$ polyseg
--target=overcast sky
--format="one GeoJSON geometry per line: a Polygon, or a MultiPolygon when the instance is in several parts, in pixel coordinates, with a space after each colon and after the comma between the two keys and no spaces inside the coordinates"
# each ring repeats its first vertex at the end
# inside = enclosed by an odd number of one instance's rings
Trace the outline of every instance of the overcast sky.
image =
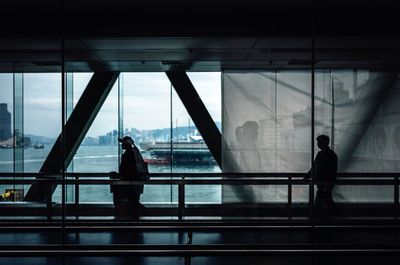
{"type": "MultiPolygon", "coordinates": [[[[123,73],[122,80],[124,98],[123,102],[124,106],[123,119],[125,128],[150,129],[165,128],[170,126],[170,82],[164,73],[123,73]]],[[[61,74],[39,73],[41,74],[24,74],[24,133],[52,137],[56,137],[61,131],[61,74]]],[[[188,75],[211,115],[215,121],[221,121],[221,73],[189,73],[188,75]]],[[[115,85],[87,134],[93,137],[104,134],[118,127],[118,89],[115,85]]],[[[12,113],[13,103],[13,81],[12,74],[0,74],[0,103],[8,103],[8,111],[12,113]]],[[[189,116],[176,94],[173,92],[172,104],[173,122],[174,126],[187,126],[189,116]]],[[[74,73],[74,105],[78,100],[92,74],[88,73],[74,73]]]]}

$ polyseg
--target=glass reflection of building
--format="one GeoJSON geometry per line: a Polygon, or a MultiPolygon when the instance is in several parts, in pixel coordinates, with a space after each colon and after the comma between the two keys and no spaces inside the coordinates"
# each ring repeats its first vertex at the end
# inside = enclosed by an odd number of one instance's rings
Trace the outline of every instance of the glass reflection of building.
{"type": "Polygon", "coordinates": [[[10,139],[11,137],[11,113],[8,111],[6,103],[0,103],[0,141],[4,141],[10,139]]]}

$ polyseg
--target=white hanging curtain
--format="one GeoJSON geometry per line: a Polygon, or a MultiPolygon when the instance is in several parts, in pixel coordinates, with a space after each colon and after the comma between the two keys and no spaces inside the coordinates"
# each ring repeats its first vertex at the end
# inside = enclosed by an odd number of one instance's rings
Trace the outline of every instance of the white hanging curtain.
{"type": "MultiPolygon", "coordinates": [[[[306,172],[310,169],[311,161],[311,71],[298,71],[248,72],[224,72],[222,88],[223,116],[223,125],[222,166],[223,172],[247,173],[252,172],[306,172]]],[[[400,134],[400,104],[395,104],[400,98],[396,74],[349,70],[345,71],[333,71],[327,70],[315,72],[315,119],[314,123],[315,135],[326,134],[332,138],[331,146],[339,156],[339,172],[397,172],[400,168],[400,134]]],[[[223,186],[223,202],[244,201],[255,202],[285,202],[287,198],[287,186],[249,186],[243,187],[223,186]]],[[[334,194],[337,201],[381,201],[392,200],[393,187],[360,187],[336,186],[334,194]]],[[[307,201],[308,196],[307,187],[293,187],[293,201],[307,201]]],[[[319,150],[315,146],[315,153],[319,150]]]]}

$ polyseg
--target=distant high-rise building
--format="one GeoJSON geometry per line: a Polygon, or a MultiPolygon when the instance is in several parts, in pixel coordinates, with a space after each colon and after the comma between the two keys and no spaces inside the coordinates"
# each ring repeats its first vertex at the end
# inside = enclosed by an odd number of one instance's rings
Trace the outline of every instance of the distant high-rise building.
{"type": "Polygon", "coordinates": [[[7,104],[5,103],[0,103],[0,141],[3,141],[8,139],[11,138],[11,114],[7,109],[7,104]]]}

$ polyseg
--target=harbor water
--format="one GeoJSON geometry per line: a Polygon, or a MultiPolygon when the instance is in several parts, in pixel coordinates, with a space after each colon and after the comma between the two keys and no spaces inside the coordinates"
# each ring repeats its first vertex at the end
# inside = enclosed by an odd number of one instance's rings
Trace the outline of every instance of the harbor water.
{"type": "MultiPolygon", "coordinates": [[[[118,146],[81,146],[74,157],[73,161],[68,168],[67,172],[92,173],[105,173],[113,171],[118,171],[118,146]]],[[[146,185],[140,200],[144,203],[152,203],[169,204],[177,202],[178,188],[176,185],[146,185]]],[[[221,203],[221,187],[218,185],[211,186],[207,185],[198,185],[196,186],[186,186],[185,193],[185,199],[187,203],[221,203]]],[[[50,146],[46,145],[43,149],[26,148],[24,149],[15,149],[19,153],[23,153],[23,163],[16,163],[16,172],[39,172],[40,168],[47,156],[50,146]]],[[[208,165],[184,164],[186,165],[173,164],[175,165],[149,165],[149,173],[217,173],[221,171],[216,164],[208,165]]],[[[79,185],[79,202],[84,203],[95,203],[112,202],[112,196],[108,185],[79,185]]],[[[0,149],[0,172],[14,172],[14,149],[0,149]]],[[[67,202],[74,202],[76,197],[74,186],[67,186],[66,193],[66,198],[67,202]]],[[[54,193],[52,200],[55,202],[61,202],[61,189],[59,186],[54,193]]],[[[28,185],[19,185],[11,188],[23,188],[27,192],[30,186],[28,185]]],[[[4,192],[6,188],[10,188],[12,186],[0,185],[0,193],[4,192]]]]}

